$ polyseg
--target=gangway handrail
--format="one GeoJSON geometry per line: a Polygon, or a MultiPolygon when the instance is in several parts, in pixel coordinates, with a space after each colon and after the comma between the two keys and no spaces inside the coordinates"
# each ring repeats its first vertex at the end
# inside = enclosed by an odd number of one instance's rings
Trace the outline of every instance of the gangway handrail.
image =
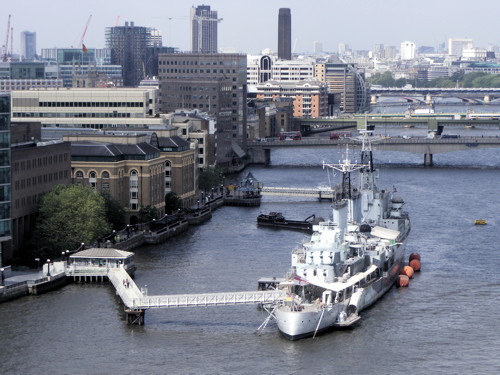
{"type": "Polygon", "coordinates": [[[145,296],[141,297],[136,303],[136,308],[144,309],[153,308],[165,308],[184,307],[207,306],[234,305],[244,304],[273,303],[284,300],[286,292],[282,290],[274,290],[270,291],[250,291],[236,292],[214,293],[194,294],[145,296]]]}

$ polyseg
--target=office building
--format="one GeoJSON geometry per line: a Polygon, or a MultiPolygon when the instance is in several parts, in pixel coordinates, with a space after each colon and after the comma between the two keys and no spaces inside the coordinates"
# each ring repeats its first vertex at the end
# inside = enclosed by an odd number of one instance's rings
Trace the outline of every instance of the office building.
{"type": "Polygon", "coordinates": [[[385,59],[395,59],[397,54],[397,48],[394,46],[386,46],[384,49],[384,55],[385,59]]]}
{"type": "Polygon", "coordinates": [[[97,65],[110,64],[111,62],[110,49],[106,48],[99,49],[93,48],[86,48],[85,51],[81,48],[41,48],[41,57],[43,61],[54,62],[60,65],[97,65]]]}
{"type": "Polygon", "coordinates": [[[11,215],[11,173],[10,130],[10,95],[0,93],[0,182],[0,268],[6,264],[6,261],[12,258],[11,215]]]}
{"type": "MultiPolygon", "coordinates": [[[[329,93],[334,95],[336,99],[334,105],[333,111],[338,111],[346,113],[363,113],[369,104],[368,101],[368,88],[363,71],[353,64],[341,63],[335,63],[327,62],[324,66],[324,81],[328,87],[329,93]]],[[[317,71],[323,71],[321,68],[317,71]]]]}
{"type": "Polygon", "coordinates": [[[463,55],[463,51],[465,50],[469,50],[474,48],[473,40],[469,38],[449,38],[448,41],[448,55],[450,55],[458,57],[462,57],[463,55]]]}
{"type": "Polygon", "coordinates": [[[21,56],[23,60],[34,60],[36,57],[36,32],[23,31],[21,34],[21,38],[20,42],[21,44],[21,56]]]}
{"type": "Polygon", "coordinates": [[[44,62],[23,61],[21,62],[8,62],[0,63],[0,92],[10,92],[16,90],[24,90],[62,87],[62,80],[58,78],[58,73],[57,66],[52,65],[48,66],[44,62]]]}
{"type": "Polygon", "coordinates": [[[191,51],[201,53],[218,53],[218,23],[222,20],[218,18],[217,11],[211,9],[211,7],[206,5],[201,5],[196,7],[192,7],[190,16],[191,26],[191,51]]]}
{"type": "Polygon", "coordinates": [[[59,90],[55,89],[20,91],[12,91],[12,117],[14,121],[35,122],[40,122],[43,128],[88,128],[95,129],[118,128],[143,128],[150,126],[164,124],[164,119],[158,116],[157,89],[153,87],[143,87],[141,88],[79,88],[59,90]]]}
{"type": "Polygon", "coordinates": [[[416,56],[416,46],[414,42],[409,41],[405,41],[401,43],[400,48],[400,54],[401,60],[410,60],[415,58],[416,56]]]}
{"type": "Polygon", "coordinates": [[[198,145],[198,151],[197,156],[198,168],[202,170],[215,164],[214,154],[215,156],[214,147],[215,142],[214,137],[215,133],[214,118],[203,112],[193,110],[191,111],[182,111],[171,113],[167,115],[170,119],[171,126],[179,130],[178,134],[182,138],[198,145]]]}
{"type": "Polygon", "coordinates": [[[246,104],[247,90],[246,74],[247,62],[247,55],[233,54],[180,53],[182,54],[161,54],[159,58],[160,96],[160,109],[162,113],[174,112],[179,109],[190,111],[195,109],[215,116],[215,163],[221,167],[234,167],[237,158],[243,156],[240,151],[246,141],[246,120],[247,108],[246,104]]]}
{"type": "Polygon", "coordinates": [[[46,142],[41,142],[41,123],[19,123],[13,122],[11,128],[12,185],[12,244],[14,258],[26,258],[27,241],[34,228],[38,205],[43,194],[48,192],[58,185],[69,185],[71,181],[71,159],[70,144],[61,140],[46,142]]]}
{"type": "Polygon", "coordinates": [[[323,53],[323,44],[321,42],[317,41],[313,41],[313,53],[315,54],[319,54],[323,53]]]}
{"type": "Polygon", "coordinates": [[[111,64],[121,65],[122,69],[124,86],[129,87],[133,87],[138,86],[139,82],[147,76],[145,68],[147,62],[147,47],[161,47],[161,37],[157,30],[145,27],[135,26],[133,22],[125,22],[125,26],[106,27],[106,47],[110,49],[111,59],[111,64]]]}
{"type": "Polygon", "coordinates": [[[98,65],[86,64],[84,65],[76,64],[70,65],[58,65],[60,79],[62,80],[63,87],[71,88],[72,87],[84,87],[77,84],[78,79],[82,79],[83,77],[100,76],[103,80],[111,83],[115,87],[124,87],[122,75],[122,65],[98,65]]]}
{"type": "Polygon", "coordinates": [[[23,90],[41,89],[52,88],[63,88],[63,81],[60,79],[0,79],[0,92],[7,92],[23,90]]]}
{"type": "Polygon", "coordinates": [[[256,86],[256,98],[261,100],[268,99],[289,98],[293,98],[293,117],[319,117],[328,115],[328,91],[326,85],[315,80],[316,81],[284,82],[270,81],[256,86]]]}
{"type": "Polygon", "coordinates": [[[291,81],[313,80],[315,76],[315,60],[312,58],[304,58],[292,60],[283,60],[271,55],[262,55],[260,56],[249,56],[247,63],[247,83],[249,86],[263,83],[269,80],[280,81],[278,82],[291,81]]]}
{"type": "Polygon", "coordinates": [[[278,58],[286,60],[291,60],[292,56],[291,33],[291,12],[289,8],[279,8],[278,25],[278,58]]]}
{"type": "Polygon", "coordinates": [[[484,61],[487,59],[488,55],[488,51],[485,49],[475,48],[471,48],[473,49],[463,49],[462,52],[462,60],[469,61],[484,61]]]}
{"type": "Polygon", "coordinates": [[[349,52],[349,46],[347,44],[340,42],[342,43],[338,43],[338,49],[337,49],[339,57],[340,56],[342,56],[348,53],[346,52],[349,52]]]}

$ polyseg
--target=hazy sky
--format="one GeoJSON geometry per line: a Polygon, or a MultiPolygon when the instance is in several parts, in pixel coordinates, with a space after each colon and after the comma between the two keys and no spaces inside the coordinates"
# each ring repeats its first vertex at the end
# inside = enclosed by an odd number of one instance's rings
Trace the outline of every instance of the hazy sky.
{"type": "Polygon", "coordinates": [[[476,3],[469,0],[423,0],[415,1],[393,0],[359,0],[355,1],[321,0],[212,0],[204,2],[191,2],[175,0],[2,0],[0,7],[0,43],[4,44],[6,35],[8,14],[12,14],[11,25],[14,29],[14,54],[20,50],[19,37],[21,31],[35,31],[37,35],[37,51],[42,48],[78,46],[88,18],[93,15],[84,39],[85,46],[101,48],[105,45],[104,31],[106,26],[115,26],[119,16],[119,24],[123,25],[125,21],[134,21],[136,26],[154,27],[162,31],[164,45],[179,47],[183,52],[190,49],[188,20],[191,7],[203,4],[211,6],[223,20],[219,23],[219,48],[231,48],[243,53],[258,54],[264,47],[277,51],[278,10],[282,7],[290,8],[292,16],[292,44],[296,53],[312,51],[313,41],[322,42],[324,51],[337,51],[337,46],[341,41],[356,50],[373,50],[375,43],[398,46],[405,40],[414,41],[418,46],[435,46],[451,37],[467,37],[473,39],[476,47],[485,47],[489,45],[500,45],[500,31],[498,27],[498,18],[500,14],[500,0],[483,0],[476,3]]]}

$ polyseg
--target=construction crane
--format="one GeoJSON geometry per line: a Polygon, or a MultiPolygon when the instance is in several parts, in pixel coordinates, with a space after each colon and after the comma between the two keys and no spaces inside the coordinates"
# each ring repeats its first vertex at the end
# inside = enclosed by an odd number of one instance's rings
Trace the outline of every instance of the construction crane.
{"type": "Polygon", "coordinates": [[[10,42],[10,60],[8,60],[12,62],[14,54],[13,56],[13,27],[11,27],[10,32],[11,37],[10,42]]]}
{"type": "Polygon", "coordinates": [[[83,47],[83,41],[89,25],[90,21],[92,17],[92,14],[90,14],[85,27],[82,34],[78,47],[81,48],[83,47]]]}
{"type": "Polygon", "coordinates": [[[3,48],[2,61],[5,62],[7,61],[8,50],[9,34],[11,30],[10,24],[11,16],[9,13],[8,19],[6,36],[4,46],[3,44],[3,48]]]}

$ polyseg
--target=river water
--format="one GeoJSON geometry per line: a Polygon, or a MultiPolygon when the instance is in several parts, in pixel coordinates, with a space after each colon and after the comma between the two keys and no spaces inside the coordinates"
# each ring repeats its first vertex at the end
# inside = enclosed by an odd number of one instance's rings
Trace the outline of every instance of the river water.
{"type": "MultiPolygon", "coordinates": [[[[404,199],[412,220],[412,231],[408,240],[407,253],[418,252],[422,258],[422,271],[413,278],[408,288],[393,288],[373,307],[361,313],[362,319],[356,328],[322,334],[315,338],[291,342],[281,338],[272,322],[260,336],[254,333],[267,316],[253,305],[200,308],[161,309],[146,311],[145,326],[127,326],[121,305],[111,285],[69,285],[60,290],[36,297],[30,296],[0,305],[0,362],[2,374],[358,374],[500,374],[500,342],[497,337],[500,321],[498,310],[500,303],[500,216],[500,155],[496,148],[434,155],[435,167],[422,168],[423,156],[391,152],[375,153],[375,162],[379,165],[381,186],[395,188],[404,199]],[[488,220],[487,226],[473,226],[473,220],[480,218],[488,220]]],[[[293,219],[303,219],[313,213],[326,218],[330,213],[329,203],[293,198],[265,197],[259,208],[224,207],[216,211],[211,220],[164,244],[136,249],[136,283],[153,294],[168,294],[255,290],[259,277],[282,277],[290,267],[292,248],[306,237],[304,233],[256,227],[258,213],[278,211],[293,219]]],[[[342,151],[327,148],[273,151],[271,167],[254,166],[247,169],[239,177],[251,171],[257,179],[269,186],[314,187],[327,184],[333,177],[320,167],[322,161],[338,162],[342,151]]]]}

